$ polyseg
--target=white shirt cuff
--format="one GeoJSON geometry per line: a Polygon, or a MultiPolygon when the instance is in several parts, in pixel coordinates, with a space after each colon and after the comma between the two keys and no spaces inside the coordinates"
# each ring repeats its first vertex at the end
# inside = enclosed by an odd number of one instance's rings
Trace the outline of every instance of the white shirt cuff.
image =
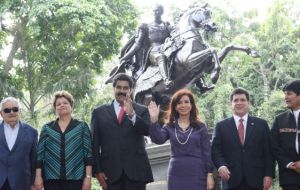
{"type": "Polygon", "coordinates": [[[220,169],[225,167],[227,166],[220,166],[218,169],[218,173],[220,170],[220,169]]]}

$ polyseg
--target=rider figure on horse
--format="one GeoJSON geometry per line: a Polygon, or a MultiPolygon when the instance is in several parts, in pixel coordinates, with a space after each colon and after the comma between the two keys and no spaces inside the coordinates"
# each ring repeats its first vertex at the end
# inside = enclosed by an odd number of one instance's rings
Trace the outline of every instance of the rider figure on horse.
{"type": "MultiPolygon", "coordinates": [[[[132,59],[133,55],[137,57],[135,59],[136,65],[132,65],[137,73],[137,67],[141,74],[144,72],[149,64],[158,66],[158,67],[167,89],[173,85],[173,81],[171,81],[167,58],[163,53],[160,46],[164,43],[166,38],[170,37],[171,28],[169,23],[162,21],[161,17],[164,11],[163,6],[161,5],[156,5],[153,10],[154,14],[154,22],[147,24],[142,24],[139,29],[137,36],[131,42],[129,41],[125,48],[127,47],[127,51],[122,53],[121,51],[121,56],[120,63],[121,65],[126,63],[128,59],[132,59]],[[143,51],[143,56],[136,56],[136,55],[138,51],[143,51]]],[[[133,64],[132,61],[128,64],[133,64]]]]}

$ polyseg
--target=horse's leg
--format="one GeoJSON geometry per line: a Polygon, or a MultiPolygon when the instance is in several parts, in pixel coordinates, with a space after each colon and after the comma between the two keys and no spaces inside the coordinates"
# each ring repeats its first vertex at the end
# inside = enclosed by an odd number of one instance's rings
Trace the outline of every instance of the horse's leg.
{"type": "Polygon", "coordinates": [[[219,75],[221,67],[220,66],[220,61],[216,51],[214,48],[210,48],[211,50],[211,51],[213,58],[214,67],[211,74],[211,81],[213,84],[217,84],[216,83],[219,78],[219,75]]]}
{"type": "MultiPolygon", "coordinates": [[[[192,63],[192,65],[199,66],[199,62],[205,62],[205,57],[211,56],[213,57],[213,61],[211,61],[214,65],[214,66],[211,73],[211,80],[213,84],[217,84],[216,83],[219,77],[220,67],[220,63],[217,52],[216,51],[214,48],[209,48],[202,51],[199,51],[191,54],[191,55],[187,57],[187,63],[190,64],[192,63]]],[[[205,71],[208,68],[204,68],[205,71]]]]}
{"type": "Polygon", "coordinates": [[[258,52],[246,46],[229,45],[225,46],[218,54],[219,61],[220,61],[221,63],[230,51],[242,51],[253,57],[259,57],[259,56],[258,52]]]}
{"type": "Polygon", "coordinates": [[[207,84],[203,78],[204,77],[199,77],[201,78],[198,78],[195,82],[196,85],[200,91],[200,93],[205,93],[207,91],[212,90],[215,86],[214,84],[209,86],[207,84]]]}

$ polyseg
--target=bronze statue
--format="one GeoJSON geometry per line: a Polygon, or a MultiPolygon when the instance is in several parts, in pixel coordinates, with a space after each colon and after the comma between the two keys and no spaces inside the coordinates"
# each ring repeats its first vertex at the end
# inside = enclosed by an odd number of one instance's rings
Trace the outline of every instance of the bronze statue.
{"type": "MultiPolygon", "coordinates": [[[[211,12],[206,5],[192,8],[183,13],[176,25],[169,35],[158,35],[160,44],[165,36],[165,43],[155,46],[161,48],[160,51],[150,45],[150,37],[141,38],[141,35],[150,36],[153,29],[149,25],[143,24],[140,28],[137,37],[130,39],[126,46],[121,50],[121,64],[111,72],[111,76],[119,72],[131,71],[132,75],[136,82],[134,97],[137,102],[144,103],[154,95],[162,95],[167,97],[176,91],[189,85],[195,84],[199,89],[203,93],[211,89],[213,89],[219,78],[220,64],[231,50],[243,51],[254,57],[259,56],[257,52],[250,48],[245,46],[228,45],[218,52],[203,40],[202,34],[199,30],[216,32],[217,26],[211,20],[211,12]],[[150,55],[156,51],[151,51],[152,47],[160,53],[163,52],[165,56],[160,56],[152,61],[153,59],[150,55]],[[211,81],[209,86],[204,80],[205,73],[210,74],[211,81]],[[165,77],[159,65],[167,65],[168,71],[165,77]],[[172,79],[172,86],[164,82],[169,82],[167,78],[172,79]]],[[[161,28],[170,28],[169,25],[160,25],[161,28]]]]}
{"type": "MultiPolygon", "coordinates": [[[[161,50],[161,46],[164,42],[166,38],[170,37],[171,28],[169,23],[162,21],[161,17],[164,12],[163,5],[156,5],[153,10],[154,16],[154,22],[147,24],[142,24],[139,29],[137,35],[127,43],[121,52],[120,63],[119,67],[115,72],[111,74],[111,78],[122,69],[125,65],[130,66],[133,70],[132,75],[136,80],[140,74],[144,72],[149,64],[156,66],[158,66],[161,76],[164,81],[167,88],[173,84],[169,77],[168,67],[166,57],[161,50]]],[[[108,80],[109,83],[111,79],[108,80]]]]}

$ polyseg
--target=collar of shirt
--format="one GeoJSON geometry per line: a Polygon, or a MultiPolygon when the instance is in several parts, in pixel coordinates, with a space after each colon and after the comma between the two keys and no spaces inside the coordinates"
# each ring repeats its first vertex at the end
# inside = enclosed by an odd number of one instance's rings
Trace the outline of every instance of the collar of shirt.
{"type": "Polygon", "coordinates": [[[10,150],[11,150],[14,145],[15,144],[18,133],[20,126],[19,128],[19,123],[17,123],[17,125],[13,128],[8,124],[5,122],[4,123],[4,131],[7,144],[10,150]]]}
{"type": "Polygon", "coordinates": [[[119,112],[121,108],[120,105],[120,103],[118,101],[114,100],[113,103],[115,112],[117,117],[118,117],[119,112]]]}
{"type": "Polygon", "coordinates": [[[295,118],[296,122],[297,125],[299,121],[298,121],[300,110],[300,109],[296,110],[293,110],[293,114],[295,118]]]}
{"type": "Polygon", "coordinates": [[[243,119],[243,123],[245,130],[247,126],[248,114],[247,112],[243,117],[238,116],[234,114],[233,115],[235,122],[237,128],[238,128],[240,121],[238,121],[242,118],[243,119]]]}
{"type": "MultiPolygon", "coordinates": [[[[115,100],[113,102],[114,109],[117,117],[118,117],[119,112],[121,108],[120,105],[120,103],[115,100]]],[[[132,118],[128,118],[132,121],[133,125],[134,125],[136,121],[136,114],[134,114],[132,118]]],[[[126,112],[125,113],[126,115],[126,112]]]]}

